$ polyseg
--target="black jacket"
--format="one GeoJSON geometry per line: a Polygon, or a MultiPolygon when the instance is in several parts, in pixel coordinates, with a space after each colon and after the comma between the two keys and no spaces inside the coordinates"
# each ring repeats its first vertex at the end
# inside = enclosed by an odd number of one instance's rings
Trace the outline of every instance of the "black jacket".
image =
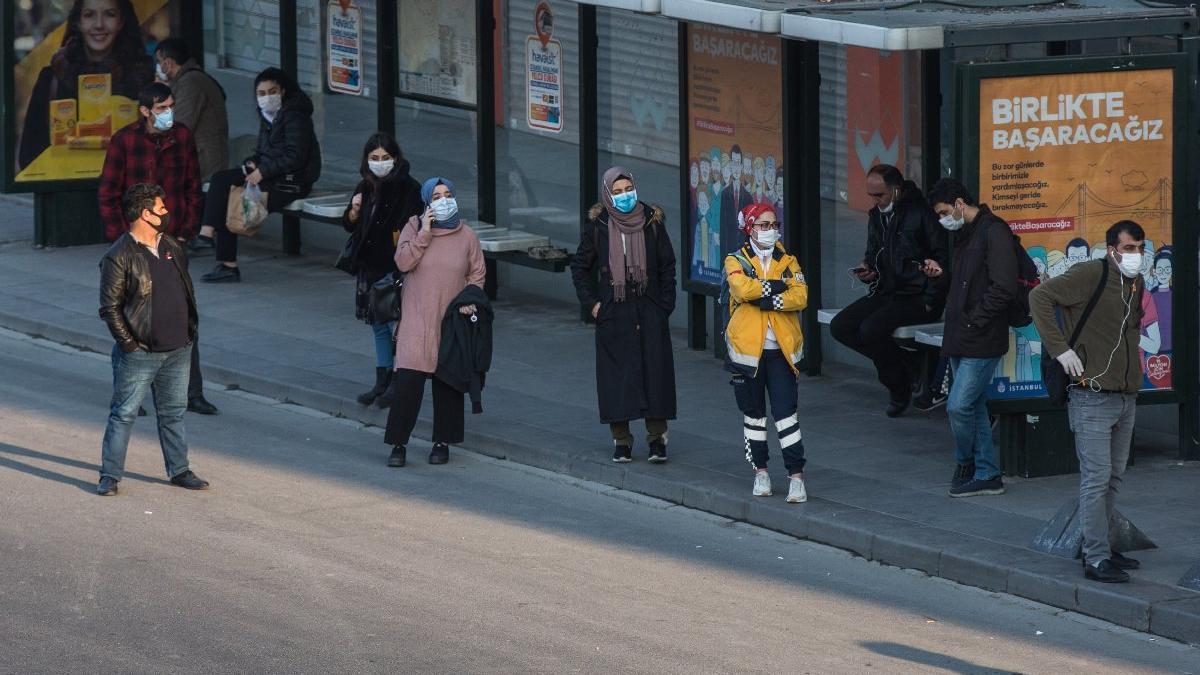
{"type": "Polygon", "coordinates": [[[946,232],[935,219],[933,213],[914,184],[907,182],[892,212],[884,215],[876,206],[868,212],[868,239],[864,257],[865,264],[879,274],[877,292],[897,296],[923,296],[926,305],[936,310],[941,307],[945,297],[942,287],[928,278],[919,268],[925,259],[934,259],[944,268],[948,265],[948,240],[946,232]]]}
{"type": "MultiPolygon", "coordinates": [[[[152,319],[151,310],[153,289],[149,270],[138,242],[127,231],[111,245],[100,262],[101,276],[99,315],[105,322],[118,346],[124,351],[149,350],[147,340],[151,332],[152,319]]],[[[189,340],[196,341],[198,318],[193,286],[188,271],[188,262],[183,248],[170,236],[164,234],[162,241],[180,274],[187,294],[189,322],[189,340]]]]}
{"type": "Polygon", "coordinates": [[[492,326],[494,318],[494,311],[484,291],[476,285],[470,284],[450,303],[443,318],[438,361],[435,377],[460,392],[469,393],[472,403],[472,413],[477,414],[482,413],[481,394],[487,372],[490,368],[492,355],[492,326]],[[475,304],[476,313],[468,316],[461,313],[459,308],[475,304]]]}
{"type": "Polygon", "coordinates": [[[301,90],[287,92],[273,122],[268,122],[259,111],[260,124],[256,152],[252,159],[265,180],[276,184],[283,183],[300,187],[305,194],[320,177],[322,158],[318,140],[315,134],[312,117],[313,107],[311,99],[301,90]]]}
{"type": "Polygon", "coordinates": [[[674,308],[676,295],[676,260],[661,208],[644,205],[646,214],[645,238],[647,273],[647,287],[641,296],[628,292],[625,302],[614,302],[608,258],[608,213],[598,205],[592,208],[577,251],[571,263],[573,280],[579,300],[589,312],[598,301],[601,305],[596,324],[596,376],[600,418],[605,423],[642,419],[674,419],[676,415],[675,375],[668,319],[674,308]],[[591,280],[598,273],[598,290],[593,290],[591,280]]]}
{"type": "Polygon", "coordinates": [[[395,270],[394,259],[396,247],[393,235],[404,227],[411,217],[420,215],[424,208],[420,193],[420,185],[409,173],[409,162],[401,159],[391,174],[376,184],[366,180],[360,181],[353,194],[362,194],[363,198],[358,223],[351,223],[348,217],[350,209],[348,205],[342,219],[342,225],[345,230],[355,235],[355,250],[352,258],[358,269],[364,272],[368,281],[374,282],[395,270]]]}
{"type": "Polygon", "coordinates": [[[1007,223],[992,213],[986,205],[980,205],[978,214],[973,222],[964,226],[955,236],[953,268],[950,274],[942,352],[946,356],[977,358],[992,358],[1002,356],[1008,351],[1009,329],[1006,310],[1018,292],[1018,268],[1012,233],[1007,223]]]}

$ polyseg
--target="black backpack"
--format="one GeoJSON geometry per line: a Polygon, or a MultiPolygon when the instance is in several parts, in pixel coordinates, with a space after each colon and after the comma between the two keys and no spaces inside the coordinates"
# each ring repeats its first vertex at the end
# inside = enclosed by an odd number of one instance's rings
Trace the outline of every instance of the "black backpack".
{"type": "MultiPolygon", "coordinates": [[[[1018,328],[1026,326],[1032,323],[1029,295],[1033,288],[1037,287],[1041,281],[1037,268],[1032,259],[1021,244],[1019,236],[1012,233],[1010,228],[1005,224],[1011,238],[1017,265],[1017,274],[1018,288],[1016,296],[1007,307],[1005,313],[1005,318],[1009,326],[1018,328]]],[[[990,239],[984,232],[984,250],[985,260],[990,239]]]]}

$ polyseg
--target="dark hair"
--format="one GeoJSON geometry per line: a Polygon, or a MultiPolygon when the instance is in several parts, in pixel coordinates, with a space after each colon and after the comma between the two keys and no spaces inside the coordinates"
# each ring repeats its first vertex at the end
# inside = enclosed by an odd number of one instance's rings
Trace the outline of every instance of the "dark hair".
{"type": "MultiPolygon", "coordinates": [[[[1143,228],[1137,223],[1131,220],[1122,220],[1117,222],[1108,229],[1105,236],[1107,246],[1117,246],[1120,233],[1127,233],[1134,241],[1144,241],[1145,235],[1143,228]]],[[[1068,244],[1068,249],[1071,245],[1072,244],[1068,244]]]]}
{"type": "Polygon", "coordinates": [[[141,213],[145,210],[153,210],[156,199],[165,199],[165,192],[159,185],[147,183],[139,183],[133,185],[126,190],[122,199],[123,209],[127,222],[131,224],[141,218],[141,213]]]}
{"type": "MultiPolygon", "coordinates": [[[[114,0],[122,18],[122,29],[115,39],[110,60],[110,70],[112,74],[114,87],[124,79],[126,67],[136,70],[139,66],[152,68],[151,57],[146,53],[138,19],[131,0],[114,0]]],[[[83,36],[79,28],[85,0],[75,0],[68,16],[61,46],[52,61],[60,78],[70,76],[78,73],[80,65],[85,63],[87,59],[83,36]]]]}
{"type": "Polygon", "coordinates": [[[1091,250],[1091,246],[1084,238],[1076,237],[1068,242],[1063,252],[1068,251],[1072,248],[1077,248],[1082,247],[1088,249],[1089,253],[1091,250]]]}
{"type": "Polygon", "coordinates": [[[931,206],[941,203],[950,206],[960,199],[969,206],[976,206],[975,202],[966,186],[959,180],[952,178],[940,178],[931,188],[927,196],[927,200],[931,206]]]}
{"type": "MultiPolygon", "coordinates": [[[[1157,262],[1164,260],[1168,261],[1173,266],[1173,247],[1169,245],[1166,245],[1161,247],[1154,257],[1152,267],[1157,267],[1157,262]]],[[[1173,287],[1174,279],[1173,273],[1171,280],[1168,284],[1168,288],[1173,287]]]]}
{"type": "Polygon", "coordinates": [[[166,84],[159,82],[151,82],[140,89],[138,96],[138,106],[151,109],[156,105],[164,101],[172,96],[172,90],[166,84]]]}
{"type": "Polygon", "coordinates": [[[178,64],[182,65],[191,58],[187,42],[180,38],[168,38],[158,43],[155,52],[165,58],[170,58],[178,64]]]}
{"type": "Polygon", "coordinates": [[[739,144],[733,144],[730,151],[731,155],[735,153],[739,154],[739,155],[743,154],[739,144]]]}
{"type": "Polygon", "coordinates": [[[283,93],[285,97],[290,93],[299,91],[299,87],[291,76],[283,70],[277,67],[268,67],[260,72],[255,78],[254,83],[254,89],[263,82],[270,81],[277,83],[283,89],[283,93]]]}
{"type": "Polygon", "coordinates": [[[364,147],[360,167],[360,175],[369,182],[376,183],[382,180],[369,170],[368,155],[376,149],[384,149],[395,161],[397,166],[393,168],[393,174],[404,159],[402,152],[396,140],[389,134],[385,132],[377,132],[368,138],[364,147]]]}

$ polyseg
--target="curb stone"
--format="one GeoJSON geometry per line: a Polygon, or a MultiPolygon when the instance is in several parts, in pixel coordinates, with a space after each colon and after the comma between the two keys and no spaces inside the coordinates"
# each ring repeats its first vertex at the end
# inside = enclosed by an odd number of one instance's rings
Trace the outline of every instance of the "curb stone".
{"type": "MultiPolygon", "coordinates": [[[[1072,561],[818,498],[801,505],[785,504],[781,498],[753,498],[743,483],[719,476],[712,485],[671,479],[667,464],[663,476],[645,472],[644,462],[621,466],[592,456],[572,455],[561,447],[562,438],[518,422],[503,421],[504,427],[519,427],[521,442],[468,428],[463,445],[481,454],[599,483],[660,500],[850,551],[868,560],[917,570],[962,584],[1010,594],[1067,610],[1079,612],[1122,626],[1193,644],[1200,644],[1200,593],[1176,586],[1137,581],[1112,587],[1084,581],[1076,561],[1072,561]]],[[[343,396],[218,365],[206,356],[206,380],[234,389],[300,405],[379,428],[386,424],[386,410],[358,405],[349,391],[343,396]]],[[[110,338],[0,311],[0,327],[103,355],[111,350],[110,338]]],[[[419,419],[413,436],[428,441],[433,428],[428,410],[419,419]]]]}

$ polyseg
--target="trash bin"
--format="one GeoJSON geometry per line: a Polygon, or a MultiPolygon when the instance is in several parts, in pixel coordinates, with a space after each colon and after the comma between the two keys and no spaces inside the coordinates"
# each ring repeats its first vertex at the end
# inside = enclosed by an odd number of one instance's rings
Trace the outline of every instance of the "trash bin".
{"type": "Polygon", "coordinates": [[[1073,434],[1070,430],[1066,410],[1052,410],[1029,413],[1006,413],[998,416],[996,435],[1002,468],[1007,475],[1027,478],[1078,473],[1078,464],[1073,434]]]}
{"type": "Polygon", "coordinates": [[[36,245],[56,247],[105,243],[96,190],[88,191],[34,193],[34,239],[36,245]]]}

